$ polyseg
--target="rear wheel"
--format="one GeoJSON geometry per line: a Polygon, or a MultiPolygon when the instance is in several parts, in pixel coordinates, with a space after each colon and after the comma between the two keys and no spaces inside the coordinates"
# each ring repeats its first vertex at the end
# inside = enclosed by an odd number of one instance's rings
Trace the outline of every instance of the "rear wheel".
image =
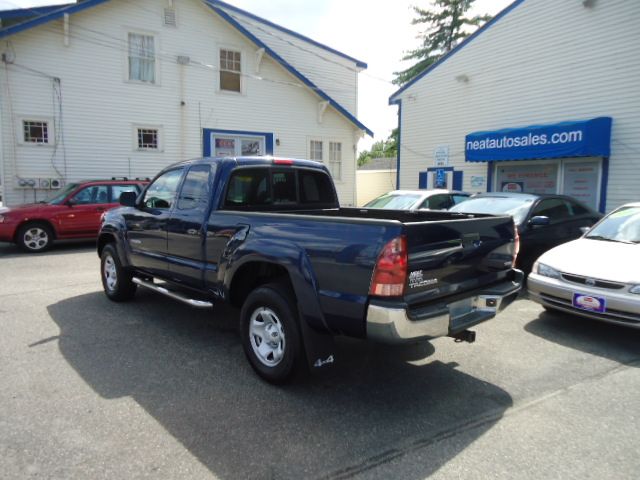
{"type": "Polygon", "coordinates": [[[290,289],[280,284],[272,283],[258,288],[249,294],[241,310],[241,333],[243,349],[252,367],[260,377],[271,383],[278,384],[284,383],[291,379],[302,365],[303,361],[302,343],[300,337],[296,304],[290,289]]]}
{"type": "Polygon", "coordinates": [[[26,252],[33,253],[43,252],[50,248],[53,241],[53,232],[50,226],[44,223],[31,222],[24,225],[19,228],[16,239],[16,242],[21,249],[26,252]]]}
{"type": "Polygon", "coordinates": [[[131,299],[135,294],[137,286],[132,280],[132,274],[123,268],[114,245],[110,244],[104,247],[101,256],[101,277],[104,291],[108,298],[114,301],[125,301],[131,299]]]}

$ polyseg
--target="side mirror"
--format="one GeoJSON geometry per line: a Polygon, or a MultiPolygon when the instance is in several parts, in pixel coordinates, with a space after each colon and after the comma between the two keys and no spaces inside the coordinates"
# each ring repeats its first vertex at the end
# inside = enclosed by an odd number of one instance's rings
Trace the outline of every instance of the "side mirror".
{"type": "Polygon", "coordinates": [[[532,227],[541,226],[546,226],[550,224],[550,220],[549,217],[545,216],[534,216],[529,220],[528,225],[532,227]]]}
{"type": "Polygon", "coordinates": [[[77,202],[72,199],[68,199],[68,200],[64,202],[65,205],[69,207],[73,207],[76,203],[77,202]]]}
{"type": "Polygon", "coordinates": [[[136,207],[137,193],[132,191],[129,191],[121,193],[119,200],[120,205],[130,207],[136,207]]]}
{"type": "Polygon", "coordinates": [[[584,226],[579,228],[582,234],[584,234],[588,233],[591,229],[591,227],[589,226],[584,226]]]}

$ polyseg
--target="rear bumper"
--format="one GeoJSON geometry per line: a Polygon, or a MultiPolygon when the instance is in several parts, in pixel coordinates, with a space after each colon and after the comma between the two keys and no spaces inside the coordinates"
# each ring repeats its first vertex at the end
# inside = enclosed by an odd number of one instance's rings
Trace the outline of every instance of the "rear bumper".
{"type": "Polygon", "coordinates": [[[482,322],[489,320],[511,303],[517,296],[522,286],[524,275],[520,270],[513,270],[513,276],[511,280],[504,281],[489,288],[476,291],[469,292],[469,296],[451,303],[439,303],[411,310],[407,307],[399,308],[392,306],[385,305],[383,301],[372,301],[368,307],[366,323],[367,331],[367,338],[386,343],[402,343],[453,335],[482,322]]]}

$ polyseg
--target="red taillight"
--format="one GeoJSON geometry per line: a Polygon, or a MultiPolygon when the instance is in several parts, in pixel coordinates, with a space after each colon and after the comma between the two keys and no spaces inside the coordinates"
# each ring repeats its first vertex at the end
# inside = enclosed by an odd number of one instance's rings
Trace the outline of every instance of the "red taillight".
{"type": "Polygon", "coordinates": [[[407,275],[407,248],[406,239],[403,235],[392,240],[386,244],[379,256],[375,267],[369,294],[379,296],[403,296],[407,275]]]}
{"type": "Polygon", "coordinates": [[[516,226],[514,222],[514,247],[513,256],[512,267],[515,268],[516,264],[517,256],[519,252],[520,246],[520,240],[517,225],[516,226]]]}
{"type": "Polygon", "coordinates": [[[273,159],[273,164],[282,165],[293,165],[293,163],[294,163],[292,159],[273,159]]]}

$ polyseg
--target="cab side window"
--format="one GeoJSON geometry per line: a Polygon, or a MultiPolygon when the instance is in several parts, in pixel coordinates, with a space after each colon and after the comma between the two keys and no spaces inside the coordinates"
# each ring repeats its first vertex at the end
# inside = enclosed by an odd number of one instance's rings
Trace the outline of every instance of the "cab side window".
{"type": "Polygon", "coordinates": [[[192,210],[205,211],[208,205],[210,193],[209,179],[210,171],[209,165],[196,165],[191,167],[186,176],[179,195],[177,206],[179,210],[192,210]]]}
{"type": "Polygon", "coordinates": [[[566,219],[570,217],[570,212],[566,203],[563,199],[555,198],[549,198],[541,201],[534,209],[531,216],[545,216],[549,218],[551,223],[555,223],[566,219]]]}
{"type": "Polygon", "coordinates": [[[72,202],[79,205],[94,204],[105,204],[109,203],[108,189],[108,185],[92,185],[81,190],[72,197],[72,202]]]}
{"type": "Polygon", "coordinates": [[[430,197],[424,201],[420,208],[424,208],[434,210],[446,210],[452,206],[452,202],[448,194],[438,194],[430,197]]]}
{"type": "Polygon", "coordinates": [[[118,203],[120,198],[121,194],[125,192],[134,192],[137,194],[140,192],[137,186],[133,184],[125,184],[123,185],[111,185],[111,199],[110,203],[118,203]]]}
{"type": "Polygon", "coordinates": [[[183,172],[182,168],[166,172],[155,180],[149,187],[145,193],[143,203],[145,207],[157,209],[170,209],[175,202],[177,190],[183,172]]]}

